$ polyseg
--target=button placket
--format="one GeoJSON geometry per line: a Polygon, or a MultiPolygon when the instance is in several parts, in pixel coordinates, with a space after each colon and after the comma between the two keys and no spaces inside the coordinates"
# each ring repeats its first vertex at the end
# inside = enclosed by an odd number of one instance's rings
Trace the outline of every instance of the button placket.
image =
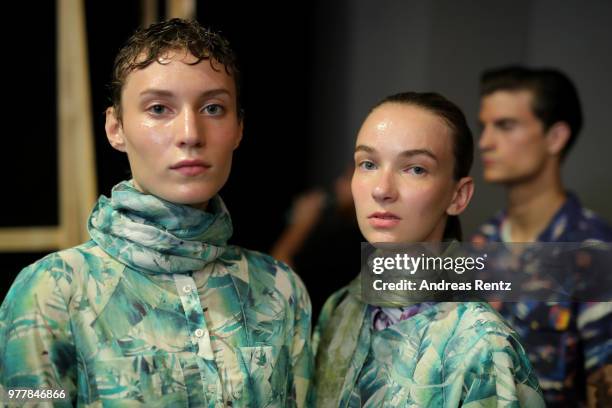
{"type": "Polygon", "coordinates": [[[190,275],[174,274],[175,285],[184,310],[187,326],[194,351],[197,356],[194,361],[200,369],[200,373],[208,398],[218,401],[214,404],[223,404],[221,380],[216,363],[210,338],[210,334],[207,324],[195,281],[190,275]],[[213,366],[216,373],[209,372],[213,366]]]}
{"type": "Polygon", "coordinates": [[[190,335],[193,344],[201,347],[201,339],[205,338],[208,331],[203,311],[197,291],[195,282],[191,276],[185,275],[175,274],[174,277],[179,296],[181,300],[187,321],[187,325],[190,335]]]}

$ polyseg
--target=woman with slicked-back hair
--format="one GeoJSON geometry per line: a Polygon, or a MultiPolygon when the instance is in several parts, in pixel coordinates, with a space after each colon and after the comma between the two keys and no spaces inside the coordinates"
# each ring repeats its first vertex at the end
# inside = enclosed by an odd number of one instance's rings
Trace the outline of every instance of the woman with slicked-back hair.
{"type": "MultiPolygon", "coordinates": [[[[539,386],[516,334],[486,302],[428,302],[392,297],[366,298],[359,277],[348,286],[335,293],[326,302],[315,332],[314,346],[316,351],[315,385],[317,407],[544,407],[539,386]]],[[[400,244],[453,242],[462,238],[458,216],[468,205],[473,193],[473,181],[469,175],[473,154],[472,136],[462,112],[452,103],[438,94],[408,92],[387,97],[372,109],[358,133],[355,150],[355,171],[351,182],[359,227],[364,237],[371,244],[385,243],[400,244]]]]}

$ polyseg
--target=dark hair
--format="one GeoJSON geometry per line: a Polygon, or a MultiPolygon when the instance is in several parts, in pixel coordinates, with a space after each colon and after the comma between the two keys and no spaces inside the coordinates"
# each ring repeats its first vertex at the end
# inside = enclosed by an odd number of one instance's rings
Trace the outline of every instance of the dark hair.
{"type": "Polygon", "coordinates": [[[189,51],[197,60],[191,64],[195,65],[203,60],[209,60],[213,69],[217,70],[211,61],[214,60],[224,66],[226,72],[233,77],[236,86],[238,114],[240,119],[243,114],[240,102],[240,77],[235,54],[230,45],[228,40],[218,33],[202,27],[197,21],[174,18],[170,20],[153,24],[146,28],[140,28],[131,36],[120,50],[115,59],[110,87],[111,102],[119,119],[121,119],[121,94],[127,75],[137,69],[143,69],[155,61],[159,62],[159,58],[168,51],[179,50],[189,51]]]}
{"type": "MultiPolygon", "coordinates": [[[[467,123],[465,116],[458,106],[441,95],[436,93],[432,93],[404,92],[388,96],[375,105],[372,110],[386,103],[396,103],[416,106],[428,111],[443,119],[452,132],[453,140],[453,145],[454,165],[453,176],[455,180],[459,180],[464,177],[468,176],[473,162],[473,152],[474,146],[472,133],[467,123]]],[[[455,239],[462,240],[462,229],[458,216],[449,216],[445,228],[443,238],[445,240],[455,239]]]]}
{"type": "Polygon", "coordinates": [[[486,96],[498,91],[510,91],[527,90],[533,93],[532,111],[535,115],[544,125],[544,130],[548,130],[553,125],[561,121],[567,123],[570,129],[570,137],[561,154],[563,159],[575,142],[581,129],[583,121],[582,110],[577,90],[571,80],[563,73],[555,69],[533,69],[521,66],[506,66],[485,71],[481,77],[481,96],[486,96]]]}

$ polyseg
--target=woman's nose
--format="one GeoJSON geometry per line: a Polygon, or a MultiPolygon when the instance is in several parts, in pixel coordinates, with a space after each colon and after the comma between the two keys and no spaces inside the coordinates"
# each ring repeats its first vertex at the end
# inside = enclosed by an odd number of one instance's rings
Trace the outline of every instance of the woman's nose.
{"type": "Polygon", "coordinates": [[[176,141],[178,146],[185,147],[202,147],[205,143],[205,136],[203,130],[198,122],[198,112],[194,111],[185,107],[179,116],[176,125],[176,141]]]}
{"type": "Polygon", "coordinates": [[[376,183],[372,192],[372,195],[375,200],[381,202],[390,202],[394,201],[397,197],[397,190],[393,174],[389,171],[383,171],[380,176],[376,181],[376,183]]]}

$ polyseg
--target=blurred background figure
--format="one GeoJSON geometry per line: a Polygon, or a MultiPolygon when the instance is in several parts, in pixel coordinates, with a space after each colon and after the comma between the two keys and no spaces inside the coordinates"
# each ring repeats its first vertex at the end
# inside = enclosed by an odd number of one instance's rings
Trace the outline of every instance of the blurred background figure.
{"type": "Polygon", "coordinates": [[[350,187],[354,167],[351,163],[333,183],[333,188],[328,191],[317,189],[306,192],[297,197],[290,212],[288,223],[271,250],[271,255],[277,259],[287,263],[298,273],[311,293],[313,308],[313,321],[315,321],[326,299],[338,288],[346,285],[360,268],[360,242],[363,240],[356,221],[354,204],[350,187]]]}
{"type": "MultiPolygon", "coordinates": [[[[581,104],[574,84],[564,73],[555,69],[533,69],[522,66],[511,66],[486,71],[482,76],[481,87],[480,123],[482,130],[479,145],[486,181],[503,186],[506,193],[506,208],[482,226],[472,240],[477,244],[489,241],[525,243],[534,242],[612,242],[612,228],[594,212],[583,207],[575,194],[567,191],[561,175],[561,166],[579,136],[583,121],[581,104]]],[[[612,365],[612,302],[573,303],[569,302],[535,302],[509,302],[495,305],[521,335],[529,357],[537,373],[549,407],[573,407],[585,402],[587,392],[586,381],[594,393],[589,397],[592,404],[607,394],[611,387],[603,375],[612,365]]],[[[527,256],[521,256],[521,268],[533,267],[540,259],[526,260],[527,256]]]]}

